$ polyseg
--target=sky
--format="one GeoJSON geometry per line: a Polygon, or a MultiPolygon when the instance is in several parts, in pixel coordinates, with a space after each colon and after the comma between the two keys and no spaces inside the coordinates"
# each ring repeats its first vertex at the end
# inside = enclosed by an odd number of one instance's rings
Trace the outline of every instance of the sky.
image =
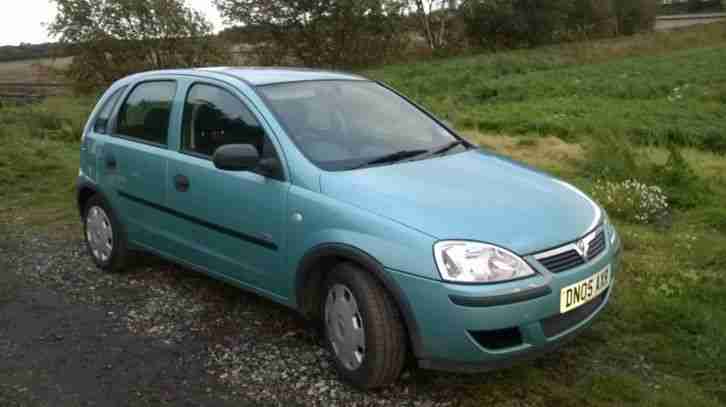
{"type": "MultiPolygon", "coordinates": [[[[55,15],[55,5],[49,0],[0,0],[2,4],[0,14],[0,46],[7,45],[18,45],[22,43],[41,43],[53,41],[48,36],[44,24],[52,20],[55,15]]],[[[210,22],[214,23],[215,31],[223,28],[222,20],[217,11],[210,0],[186,0],[189,5],[204,14],[210,22]]]]}

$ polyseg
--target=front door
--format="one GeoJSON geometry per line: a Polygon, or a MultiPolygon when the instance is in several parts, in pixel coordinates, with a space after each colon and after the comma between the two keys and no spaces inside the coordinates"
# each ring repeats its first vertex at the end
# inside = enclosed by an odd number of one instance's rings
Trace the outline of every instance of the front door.
{"type": "Polygon", "coordinates": [[[283,223],[289,184],[280,177],[264,175],[260,172],[230,172],[217,169],[210,159],[218,147],[228,144],[250,144],[257,148],[262,157],[278,157],[274,147],[258,119],[232,89],[205,83],[194,83],[188,89],[183,111],[179,152],[169,160],[166,183],[168,206],[176,213],[178,227],[174,230],[180,246],[178,255],[191,263],[205,267],[208,271],[226,276],[274,294],[282,292],[281,269],[285,241],[283,223]]]}

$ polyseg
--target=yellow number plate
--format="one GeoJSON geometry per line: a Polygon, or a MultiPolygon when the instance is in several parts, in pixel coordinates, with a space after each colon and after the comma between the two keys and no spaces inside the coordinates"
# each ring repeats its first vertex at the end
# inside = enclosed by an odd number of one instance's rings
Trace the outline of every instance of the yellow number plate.
{"type": "Polygon", "coordinates": [[[574,284],[561,289],[561,304],[560,309],[561,313],[565,313],[575,309],[583,305],[592,300],[607,289],[611,281],[611,269],[609,265],[605,269],[586,279],[574,284]]]}

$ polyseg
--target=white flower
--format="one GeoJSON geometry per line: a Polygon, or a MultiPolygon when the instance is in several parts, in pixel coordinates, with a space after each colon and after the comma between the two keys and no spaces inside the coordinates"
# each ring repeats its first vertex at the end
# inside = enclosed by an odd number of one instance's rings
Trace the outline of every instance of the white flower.
{"type": "Polygon", "coordinates": [[[606,208],[612,213],[619,215],[627,220],[632,220],[641,223],[650,223],[666,213],[669,206],[667,202],[667,198],[660,187],[653,185],[646,185],[634,179],[629,179],[622,182],[613,182],[601,180],[596,180],[593,189],[593,197],[597,200],[604,203],[606,208]]]}

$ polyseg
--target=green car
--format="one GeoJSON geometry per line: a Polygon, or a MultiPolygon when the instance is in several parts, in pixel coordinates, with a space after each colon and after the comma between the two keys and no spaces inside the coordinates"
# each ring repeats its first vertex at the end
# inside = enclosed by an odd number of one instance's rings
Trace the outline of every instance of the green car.
{"type": "Polygon", "coordinates": [[[120,271],[134,251],[149,252],[276,301],[319,323],[339,375],[360,388],[382,387],[397,380],[409,355],[424,369],[477,372],[502,367],[549,352],[577,334],[601,312],[609,300],[619,267],[620,239],[602,208],[573,186],[521,164],[473,145],[425,110],[386,85],[354,75],[302,69],[209,68],[141,73],[118,81],[102,96],[83,132],[77,197],[89,251],[97,266],[108,271],[120,271]]]}

